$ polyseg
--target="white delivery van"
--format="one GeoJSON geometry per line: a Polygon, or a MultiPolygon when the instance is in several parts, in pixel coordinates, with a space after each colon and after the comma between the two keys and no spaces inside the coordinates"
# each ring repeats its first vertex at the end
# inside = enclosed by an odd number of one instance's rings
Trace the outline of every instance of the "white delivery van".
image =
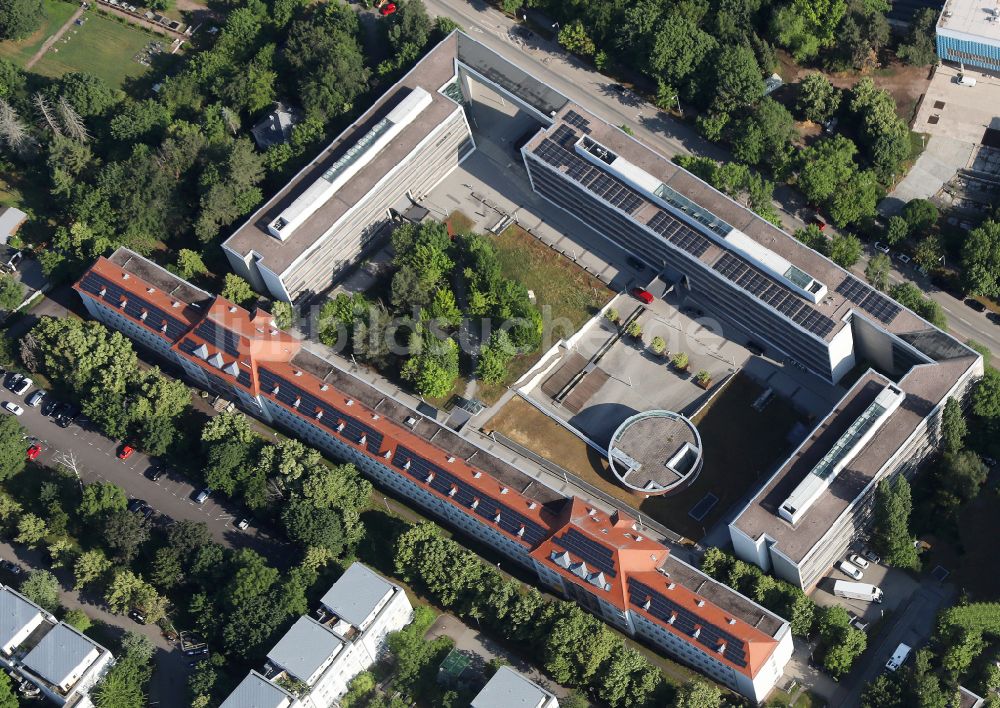
{"type": "Polygon", "coordinates": [[[834,595],[841,597],[871,602],[881,603],[883,594],[879,587],[870,584],[837,580],[834,584],[834,595]]]}
{"type": "Polygon", "coordinates": [[[911,647],[901,642],[896,649],[893,655],[886,664],[886,668],[890,671],[895,671],[905,662],[911,651],[911,647]]]}

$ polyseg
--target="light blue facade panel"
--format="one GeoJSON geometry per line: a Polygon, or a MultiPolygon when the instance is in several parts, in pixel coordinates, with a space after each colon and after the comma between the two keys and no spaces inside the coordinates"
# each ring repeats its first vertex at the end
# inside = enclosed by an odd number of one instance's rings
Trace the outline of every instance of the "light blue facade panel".
{"type": "Polygon", "coordinates": [[[944,61],[953,62],[995,71],[1000,71],[1000,42],[992,43],[973,41],[944,36],[939,34],[936,39],[938,56],[944,61]]]}

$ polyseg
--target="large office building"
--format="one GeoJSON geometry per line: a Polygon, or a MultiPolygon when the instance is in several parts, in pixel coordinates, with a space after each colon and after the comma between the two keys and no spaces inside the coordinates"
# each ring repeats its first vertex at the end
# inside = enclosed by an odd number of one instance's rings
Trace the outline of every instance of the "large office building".
{"type": "MultiPolygon", "coordinates": [[[[780,678],[793,649],[789,623],[674,557],[637,522],[623,513],[608,514],[548,488],[514,466],[311,352],[300,340],[278,329],[265,311],[251,313],[219,297],[212,297],[127,249],[118,249],[110,258],[100,258],[75,286],[91,315],[182,370],[197,385],[231,399],[248,412],[285,429],[333,457],[353,462],[362,473],[444,522],[537,574],[540,581],[613,625],[756,701],[763,700],[780,678]]],[[[269,655],[265,674],[287,675],[314,687],[330,685],[329,696],[345,683],[335,668],[346,626],[363,629],[374,609],[350,599],[363,593],[358,589],[324,597],[322,605],[333,615],[301,619],[269,655]]],[[[376,650],[354,639],[359,656],[374,657],[376,650]]],[[[260,683],[250,676],[244,689],[253,693],[260,683]]],[[[271,690],[270,695],[280,707],[282,697],[271,690]]]]}
{"type": "Polygon", "coordinates": [[[387,635],[406,626],[412,618],[412,608],[404,590],[359,563],[353,563],[325,594],[314,616],[301,616],[269,652],[263,672],[251,671],[223,704],[221,708],[332,708],[347,691],[350,681],[377,661],[383,654],[387,635]]]}
{"type": "Polygon", "coordinates": [[[20,694],[26,698],[43,696],[56,705],[77,708],[87,708],[93,705],[88,693],[115,662],[110,651],[72,627],[62,622],[11,588],[0,586],[0,665],[6,668],[20,694]]]}
{"type": "Polygon", "coordinates": [[[1000,5],[994,0],[946,0],[937,24],[936,33],[937,53],[941,60],[1000,73],[1000,5]]]}

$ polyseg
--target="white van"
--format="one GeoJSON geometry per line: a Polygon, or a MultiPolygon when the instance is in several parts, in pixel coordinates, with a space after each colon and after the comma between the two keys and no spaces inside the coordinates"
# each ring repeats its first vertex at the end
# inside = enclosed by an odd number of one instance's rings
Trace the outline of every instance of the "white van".
{"type": "Polygon", "coordinates": [[[886,669],[890,671],[895,671],[905,662],[911,651],[911,647],[901,642],[896,649],[893,655],[886,664],[886,669]]]}

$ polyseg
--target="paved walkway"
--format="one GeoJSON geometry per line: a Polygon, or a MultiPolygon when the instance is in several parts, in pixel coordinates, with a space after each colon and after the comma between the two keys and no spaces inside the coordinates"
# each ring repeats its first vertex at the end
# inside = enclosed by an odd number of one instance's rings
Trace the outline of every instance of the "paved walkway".
{"type": "Polygon", "coordinates": [[[73,24],[84,12],[84,8],[80,7],[74,13],[55,33],[44,42],[40,48],[25,65],[25,70],[30,70],[45,54],[52,46],[56,42],[68,31],[73,24]]]}

